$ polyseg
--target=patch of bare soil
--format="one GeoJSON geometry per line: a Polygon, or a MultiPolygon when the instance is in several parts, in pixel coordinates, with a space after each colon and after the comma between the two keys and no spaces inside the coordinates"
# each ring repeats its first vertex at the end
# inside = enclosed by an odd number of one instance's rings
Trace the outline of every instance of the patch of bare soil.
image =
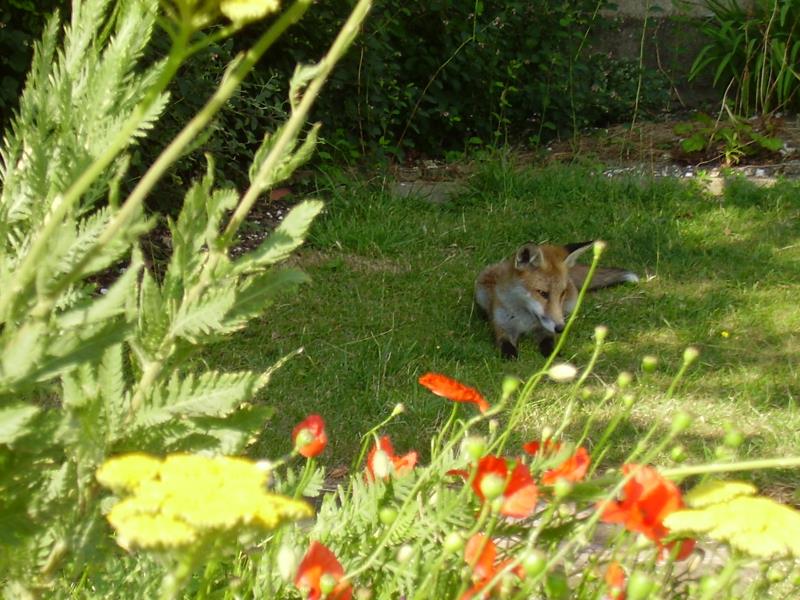
{"type": "Polygon", "coordinates": [[[771,119],[768,123],[757,119],[743,121],[740,130],[741,136],[726,143],[718,132],[709,148],[703,151],[687,152],[680,143],[695,134],[701,135],[703,128],[695,118],[677,118],[654,122],[620,124],[601,129],[589,130],[576,137],[553,142],[547,146],[546,162],[598,161],[610,168],[647,170],[656,175],[680,175],[686,172],[701,169],[712,170],[726,167],[745,175],[766,176],[786,175],[800,176],[800,119],[784,117],[771,119]],[[768,150],[756,142],[753,135],[773,138],[782,142],[781,147],[773,151],[768,150]],[[730,160],[733,148],[740,148],[741,155],[734,161],[726,161],[726,149],[730,160]]]}

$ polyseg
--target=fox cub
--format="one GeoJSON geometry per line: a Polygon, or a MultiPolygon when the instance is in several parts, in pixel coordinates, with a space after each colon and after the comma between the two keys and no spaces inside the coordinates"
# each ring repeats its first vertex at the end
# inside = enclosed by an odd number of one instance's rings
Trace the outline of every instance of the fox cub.
{"type": "MultiPolygon", "coordinates": [[[[485,268],[478,276],[475,287],[475,301],[485,313],[493,328],[497,345],[505,358],[516,358],[518,354],[518,340],[522,334],[533,334],[542,354],[549,357],[555,347],[555,336],[563,331],[566,317],[576,304],[578,293],[588,273],[588,266],[575,263],[577,259],[595,244],[590,241],[560,246],[525,243],[508,259],[485,268]]],[[[627,282],[639,282],[638,276],[633,272],[617,268],[597,268],[589,289],[593,290],[627,282]]]]}

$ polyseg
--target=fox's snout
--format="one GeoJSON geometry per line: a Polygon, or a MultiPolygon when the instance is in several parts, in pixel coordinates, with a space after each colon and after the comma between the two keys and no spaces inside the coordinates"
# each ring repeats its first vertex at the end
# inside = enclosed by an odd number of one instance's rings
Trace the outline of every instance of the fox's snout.
{"type": "Polygon", "coordinates": [[[563,319],[557,320],[548,316],[544,315],[537,315],[539,319],[541,325],[543,329],[552,334],[559,333],[563,332],[565,325],[563,319]]]}

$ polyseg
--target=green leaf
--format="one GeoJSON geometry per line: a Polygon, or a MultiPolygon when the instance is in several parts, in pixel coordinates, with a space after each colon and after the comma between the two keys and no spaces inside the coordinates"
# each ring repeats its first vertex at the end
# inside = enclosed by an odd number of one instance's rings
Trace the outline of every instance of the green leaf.
{"type": "Polygon", "coordinates": [[[271,158],[274,146],[283,134],[283,128],[279,128],[274,134],[266,134],[261,145],[255,154],[249,172],[251,184],[260,192],[271,187],[285,180],[300,166],[309,160],[315,150],[318,139],[318,135],[321,123],[314,124],[298,149],[296,139],[291,141],[289,150],[285,150],[270,168],[264,168],[266,161],[271,158]]]}
{"type": "Polygon", "coordinates": [[[63,332],[48,342],[48,355],[43,359],[41,364],[31,376],[35,377],[38,381],[44,381],[62,373],[66,372],[83,363],[94,363],[100,360],[107,347],[124,342],[130,331],[130,325],[119,319],[101,324],[63,332]]]}
{"type": "Polygon", "coordinates": [[[682,141],[681,146],[684,151],[689,153],[701,151],[706,147],[707,138],[701,133],[697,133],[689,138],[682,141]]]}
{"type": "Polygon", "coordinates": [[[171,325],[171,335],[177,338],[183,338],[191,342],[198,342],[200,337],[211,334],[222,327],[225,316],[233,307],[236,297],[236,291],[232,286],[223,287],[219,286],[208,290],[198,301],[182,304],[178,310],[171,325]]]}
{"type": "Polygon", "coordinates": [[[10,333],[10,339],[4,340],[2,357],[0,357],[0,363],[2,367],[2,381],[7,382],[19,381],[25,378],[34,370],[44,354],[47,337],[45,324],[39,321],[25,323],[16,331],[10,333]]]}
{"type": "Polygon", "coordinates": [[[105,295],[90,300],[59,316],[57,321],[61,329],[81,327],[116,317],[125,312],[127,301],[135,292],[137,282],[143,263],[140,252],[135,252],[133,260],[123,275],[116,280],[105,295]]]}
{"type": "Polygon", "coordinates": [[[213,450],[221,454],[230,455],[240,454],[249,445],[257,441],[258,435],[268,420],[273,416],[275,409],[269,406],[259,406],[245,405],[234,413],[224,418],[198,417],[191,420],[192,430],[203,434],[207,441],[214,441],[213,450]]]}
{"type": "Polygon", "coordinates": [[[229,327],[241,327],[249,320],[262,314],[267,307],[272,304],[277,297],[296,289],[299,285],[308,282],[309,278],[304,272],[294,269],[288,269],[279,271],[271,271],[251,277],[238,290],[234,304],[225,318],[225,324],[229,327]]]}
{"type": "Polygon", "coordinates": [[[285,259],[297,248],[302,244],[313,220],[320,212],[324,205],[319,201],[304,201],[294,207],[270,236],[255,250],[245,255],[234,263],[233,272],[237,274],[257,272],[268,266],[285,259]]]}
{"type": "Polygon", "coordinates": [[[29,433],[29,426],[34,417],[42,410],[35,406],[20,403],[10,406],[0,408],[0,444],[12,445],[17,439],[29,433]]]}
{"type": "Polygon", "coordinates": [[[782,138],[763,136],[755,132],[751,132],[751,137],[761,146],[769,151],[776,152],[782,149],[784,144],[782,138]]]}
{"type": "Polygon", "coordinates": [[[200,416],[221,417],[230,413],[238,406],[252,397],[259,384],[259,375],[249,372],[221,373],[212,370],[197,377],[191,374],[183,378],[174,374],[166,385],[157,386],[152,392],[147,406],[138,412],[135,418],[136,426],[150,426],[167,421],[175,417],[196,417],[200,416]]]}
{"type": "Polygon", "coordinates": [[[142,279],[139,294],[138,327],[138,339],[144,352],[151,356],[157,351],[164,337],[169,329],[170,317],[170,311],[163,301],[160,288],[148,270],[145,270],[142,279]]]}
{"type": "Polygon", "coordinates": [[[126,386],[123,364],[123,347],[120,343],[106,348],[97,370],[97,382],[100,393],[103,399],[107,417],[109,436],[113,439],[119,438],[124,426],[130,407],[130,394],[126,386]]]}

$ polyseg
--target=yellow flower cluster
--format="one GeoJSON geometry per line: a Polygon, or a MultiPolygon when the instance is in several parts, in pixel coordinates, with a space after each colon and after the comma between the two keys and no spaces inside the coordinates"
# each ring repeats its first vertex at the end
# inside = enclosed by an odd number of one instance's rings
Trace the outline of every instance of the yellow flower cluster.
{"type": "Polygon", "coordinates": [[[278,12],[280,5],[280,0],[175,0],[175,4],[184,18],[188,17],[195,28],[200,29],[216,21],[221,14],[240,27],[248,23],[259,20],[271,14],[278,12]]]}
{"type": "Polygon", "coordinates": [[[164,460],[148,455],[135,453],[109,459],[99,468],[96,475],[99,482],[119,495],[128,495],[113,507],[107,518],[118,534],[118,543],[125,548],[163,549],[184,547],[221,533],[242,531],[246,529],[271,530],[285,522],[310,517],[314,513],[307,503],[266,492],[268,472],[252,461],[243,458],[217,457],[183,454],[168,455],[164,460]]]}

